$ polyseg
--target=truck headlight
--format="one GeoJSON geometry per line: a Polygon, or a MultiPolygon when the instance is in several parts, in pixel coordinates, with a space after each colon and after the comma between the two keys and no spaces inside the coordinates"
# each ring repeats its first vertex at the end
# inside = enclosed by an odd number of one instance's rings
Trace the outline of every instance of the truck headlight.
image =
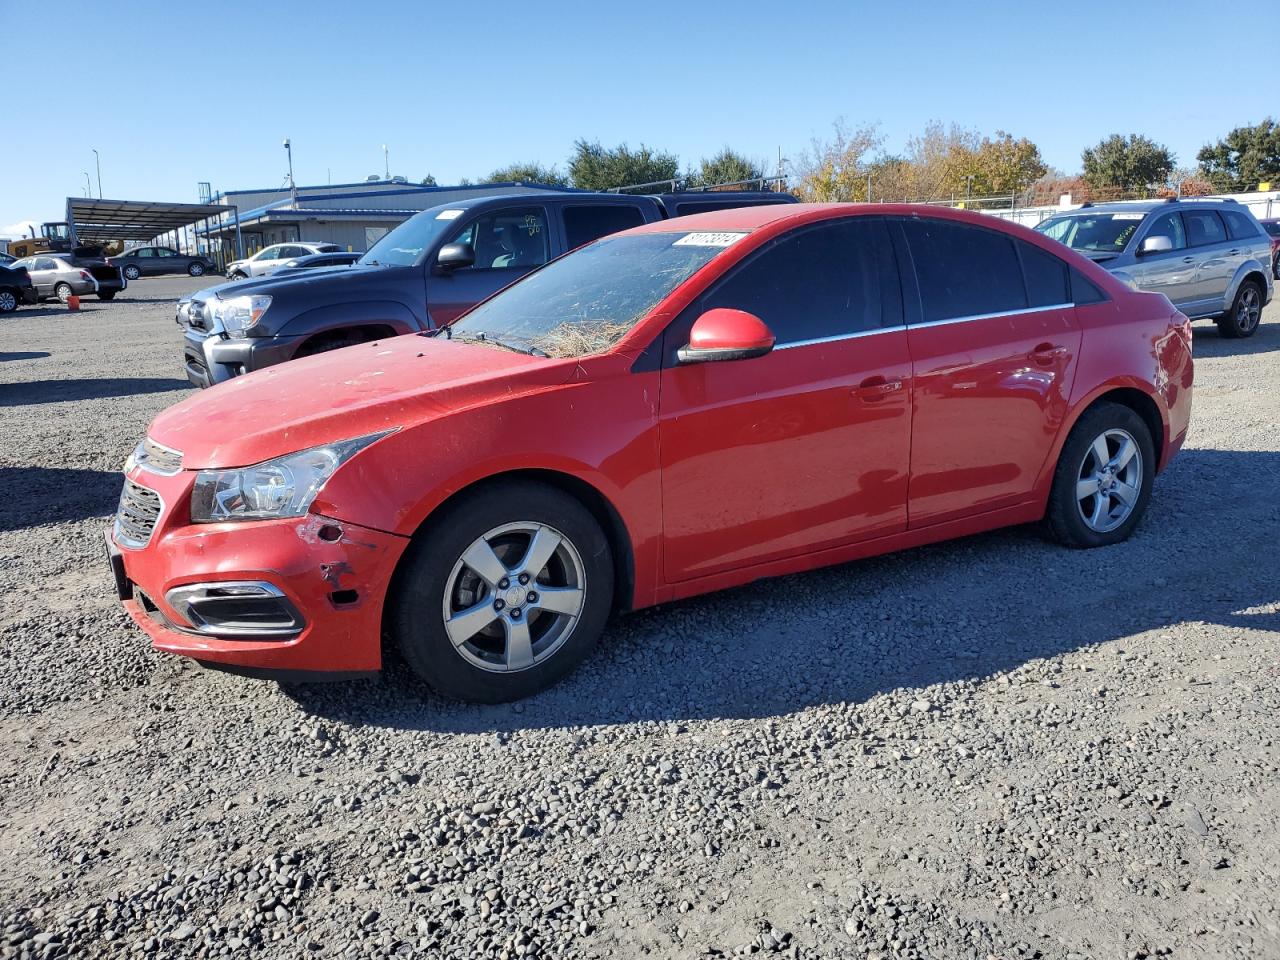
{"type": "Polygon", "coordinates": [[[214,314],[230,337],[241,338],[247,336],[247,331],[258,323],[269,307],[273,299],[270,295],[237,296],[236,297],[220,301],[215,308],[214,314]]]}
{"type": "Polygon", "coordinates": [[[304,515],[320,490],[336,469],[361,450],[393,431],[387,431],[313,448],[251,466],[222,470],[204,470],[198,472],[191,499],[191,518],[194,523],[286,518],[304,515]]]}

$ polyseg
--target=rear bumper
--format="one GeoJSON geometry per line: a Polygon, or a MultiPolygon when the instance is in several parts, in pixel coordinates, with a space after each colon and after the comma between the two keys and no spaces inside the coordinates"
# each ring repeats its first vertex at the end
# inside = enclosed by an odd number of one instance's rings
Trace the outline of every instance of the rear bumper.
{"type": "Polygon", "coordinates": [[[384,600],[393,571],[408,541],[404,538],[313,515],[289,520],[180,526],[156,531],[151,542],[141,549],[118,548],[123,575],[118,585],[126,612],[149,637],[155,650],[191,657],[205,665],[279,679],[343,679],[375,673],[381,668],[381,621],[384,600]],[[274,585],[301,614],[305,624],[296,635],[283,637],[244,635],[233,638],[206,635],[169,602],[167,595],[179,586],[256,580],[274,585]],[[328,525],[342,530],[338,540],[320,539],[319,528],[328,525]]]}

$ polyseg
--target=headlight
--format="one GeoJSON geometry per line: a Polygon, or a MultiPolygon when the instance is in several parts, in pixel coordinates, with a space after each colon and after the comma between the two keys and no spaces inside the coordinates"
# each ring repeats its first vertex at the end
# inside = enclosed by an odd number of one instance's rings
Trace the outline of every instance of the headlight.
{"type": "Polygon", "coordinates": [[[197,475],[191,502],[191,520],[196,523],[297,517],[305,514],[319,491],[336,469],[362,449],[391,432],[387,431],[310,449],[251,466],[233,469],[200,471],[197,475]]]}
{"type": "Polygon", "coordinates": [[[238,338],[247,336],[247,331],[258,323],[271,304],[272,297],[264,295],[236,297],[218,302],[214,309],[214,317],[220,321],[229,336],[238,338]]]}

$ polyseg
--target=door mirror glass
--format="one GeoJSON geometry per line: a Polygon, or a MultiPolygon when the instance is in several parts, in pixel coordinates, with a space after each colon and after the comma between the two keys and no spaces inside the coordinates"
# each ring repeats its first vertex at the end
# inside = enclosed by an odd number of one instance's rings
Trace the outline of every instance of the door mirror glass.
{"type": "Polygon", "coordinates": [[[467,243],[448,243],[441,248],[436,259],[437,265],[446,272],[459,268],[472,266],[475,262],[475,254],[473,248],[467,243]]]}
{"type": "Polygon", "coordinates": [[[775,342],[774,334],[760,318],[748,312],[730,308],[714,308],[702,314],[692,326],[688,345],[679,349],[677,355],[681,364],[747,359],[765,355],[772,350],[775,342]]]}
{"type": "Polygon", "coordinates": [[[1173,248],[1172,240],[1166,236],[1149,236],[1142,241],[1138,251],[1139,255],[1146,255],[1171,251],[1173,248]]]}

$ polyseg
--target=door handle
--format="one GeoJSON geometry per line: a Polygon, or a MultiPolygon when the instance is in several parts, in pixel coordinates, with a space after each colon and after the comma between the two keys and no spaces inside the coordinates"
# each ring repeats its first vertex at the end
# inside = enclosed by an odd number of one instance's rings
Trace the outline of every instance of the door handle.
{"type": "Polygon", "coordinates": [[[1195,262],[1195,258],[1191,256],[1187,256],[1182,258],[1182,262],[1189,264],[1195,262]]]}
{"type": "Polygon", "coordinates": [[[851,392],[856,396],[867,402],[877,402],[901,389],[903,385],[901,379],[887,379],[879,374],[868,378],[863,381],[851,392]]]}
{"type": "Polygon", "coordinates": [[[1067,347],[1048,343],[1042,343],[1029,353],[1029,358],[1039,364],[1046,366],[1051,365],[1059,359],[1066,356],[1069,352],[1067,347]]]}
{"type": "Polygon", "coordinates": [[[1235,256],[1239,255],[1241,251],[1237,248],[1238,249],[1231,249],[1228,255],[1235,256]]]}

